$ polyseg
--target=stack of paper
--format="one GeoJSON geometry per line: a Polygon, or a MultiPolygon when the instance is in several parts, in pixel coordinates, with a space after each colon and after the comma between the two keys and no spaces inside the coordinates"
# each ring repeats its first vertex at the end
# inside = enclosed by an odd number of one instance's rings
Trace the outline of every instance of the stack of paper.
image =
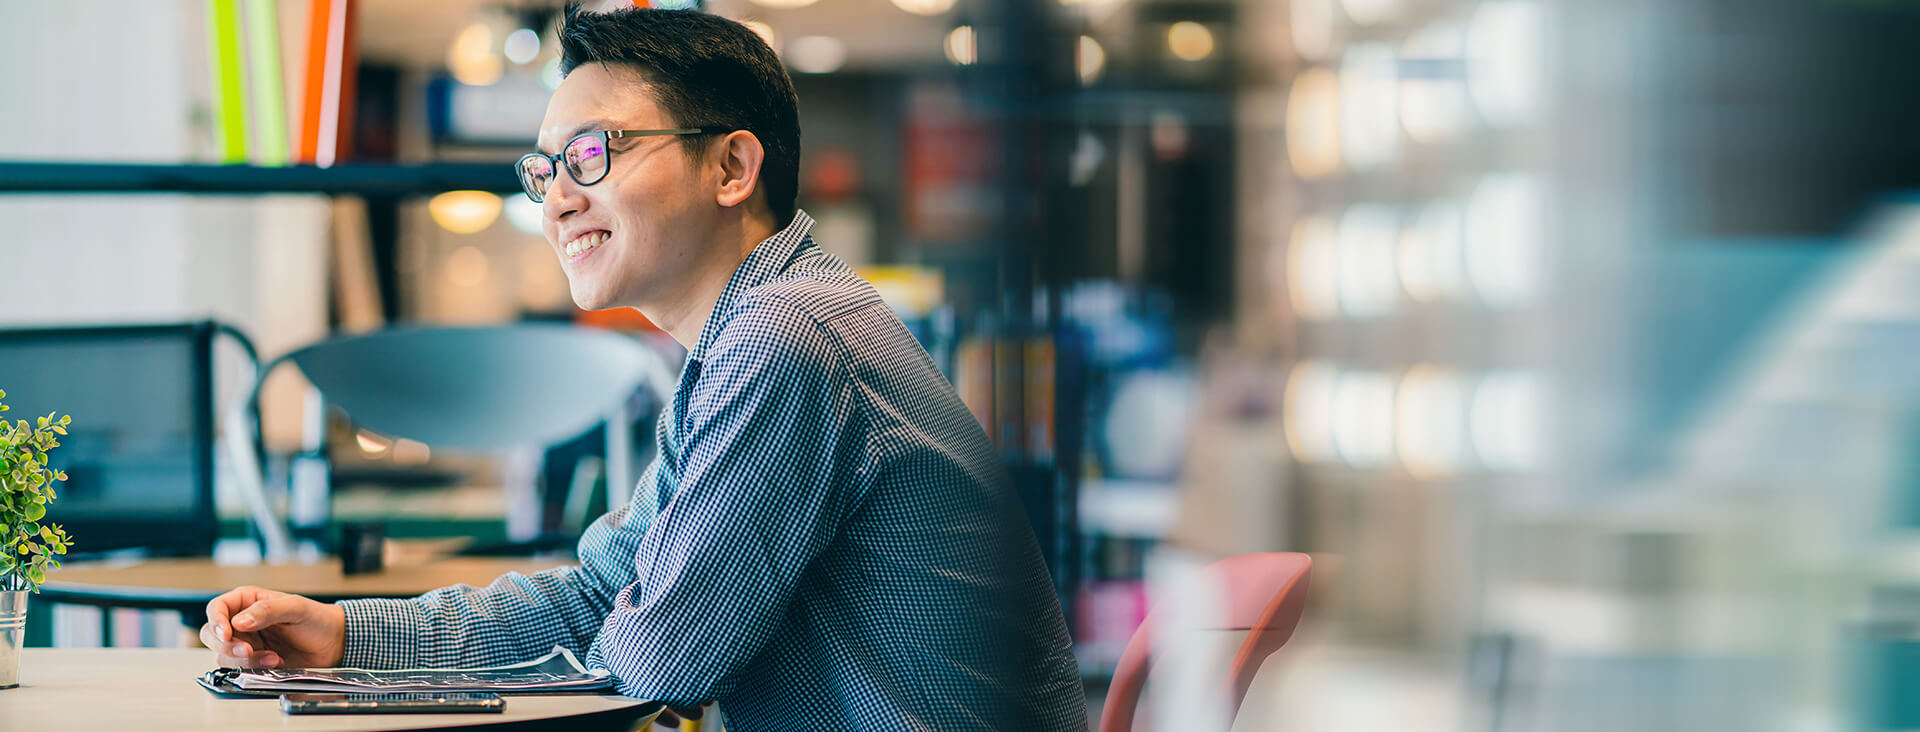
{"type": "Polygon", "coordinates": [[[389,692],[416,691],[475,692],[530,692],[608,689],[614,684],[606,669],[585,669],[571,652],[557,645],[551,652],[538,659],[514,665],[483,668],[447,669],[370,670],[347,668],[319,669],[257,669],[225,670],[224,684],[250,692],[389,692]]]}

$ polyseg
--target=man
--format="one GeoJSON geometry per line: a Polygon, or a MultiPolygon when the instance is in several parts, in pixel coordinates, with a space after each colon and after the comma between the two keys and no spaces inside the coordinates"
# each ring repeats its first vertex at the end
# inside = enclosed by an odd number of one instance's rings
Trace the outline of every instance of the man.
{"type": "Polygon", "coordinates": [[[798,167],[797,98],[776,56],[754,33],[735,22],[695,11],[631,10],[571,16],[561,35],[565,80],[551,99],[535,153],[519,163],[528,194],[543,204],[545,235],[563,261],[574,299],[584,309],[634,306],[690,350],[677,391],[658,422],[661,457],[647,469],[635,502],[598,519],[579,542],[580,566],[500,578],[486,588],[449,587],[409,600],[358,600],[331,605],[256,588],[239,588],[211,602],[202,638],[225,665],[399,667],[467,666],[521,661],[561,644],[612,670],[623,693],[688,708],[717,699],[733,729],[1086,729],[1080,683],[1051,581],[991,444],[939,371],[870,285],[811,242],[809,216],[794,207],[798,167]]]}

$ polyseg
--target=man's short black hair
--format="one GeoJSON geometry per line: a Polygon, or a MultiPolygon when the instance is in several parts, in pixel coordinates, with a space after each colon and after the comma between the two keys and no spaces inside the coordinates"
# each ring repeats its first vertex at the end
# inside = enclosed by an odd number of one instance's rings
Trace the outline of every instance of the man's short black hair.
{"type": "MultiPolygon", "coordinates": [[[[656,101],[673,119],[673,124],[685,127],[713,126],[750,131],[760,140],[765,152],[759,179],[778,228],[784,228],[794,218],[799,169],[799,129],[796,94],[781,61],[757,33],[733,20],[699,11],[625,8],[603,13],[584,12],[570,5],[559,36],[562,52],[560,71],[565,75],[584,63],[625,64],[640,69],[656,101]]],[[[690,154],[697,154],[712,137],[706,134],[683,137],[690,154]]]]}

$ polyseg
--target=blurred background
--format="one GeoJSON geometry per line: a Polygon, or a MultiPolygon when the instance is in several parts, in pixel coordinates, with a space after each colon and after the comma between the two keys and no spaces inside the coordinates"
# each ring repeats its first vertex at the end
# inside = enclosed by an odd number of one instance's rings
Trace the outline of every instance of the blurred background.
{"type": "MultiPolygon", "coordinates": [[[[1920,637],[1920,80],[1920,3],[1868,0],[653,0],[654,7],[705,9],[752,25],[789,66],[802,108],[801,206],[819,220],[815,238],[879,285],[1001,448],[1053,570],[1095,715],[1128,638],[1200,562],[1261,551],[1313,556],[1310,602],[1298,633],[1255,677],[1235,730],[1819,730],[1920,729],[1920,637]]],[[[606,445],[645,465],[659,390],[636,381],[604,424],[507,450],[467,450],[396,437],[359,423],[292,368],[267,372],[252,451],[215,449],[215,434],[234,432],[261,362],[340,336],[430,326],[565,325],[640,343],[672,380],[683,353],[634,311],[580,313],[509,164],[528,149],[555,84],[557,3],[538,0],[77,0],[0,3],[0,326],[0,384],[19,413],[71,412],[70,486],[55,510],[85,552],[209,553],[225,561],[257,561],[269,539],[250,521],[243,454],[259,456],[269,508],[288,517],[296,553],[325,553],[333,524],[378,520],[390,538],[460,539],[476,551],[562,551],[630,477],[606,445]]],[[[1140,728],[1171,729],[1213,713],[1173,675],[1152,686],[1140,728]]],[[[101,643],[99,609],[61,608],[39,643],[101,643]]],[[[178,644],[154,612],[111,610],[119,643],[178,644]]],[[[500,403],[540,396],[545,381],[503,383],[500,403]]]]}

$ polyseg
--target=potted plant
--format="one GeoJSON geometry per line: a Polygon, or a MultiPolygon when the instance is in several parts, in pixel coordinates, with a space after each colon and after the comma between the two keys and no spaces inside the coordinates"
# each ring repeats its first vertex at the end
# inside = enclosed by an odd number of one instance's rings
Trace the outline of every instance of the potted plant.
{"type": "MultiPolygon", "coordinates": [[[[57,556],[64,555],[72,542],[58,525],[41,525],[49,503],[57,497],[53,483],[67,480],[64,472],[48,468],[48,453],[60,444],[57,438],[65,435],[71,417],[51,414],[37,419],[33,427],[24,419],[10,425],[0,418],[0,690],[18,686],[18,660],[23,643],[28,593],[37,591],[48,570],[59,568],[57,556]]],[[[0,413],[10,408],[0,403],[0,413]]]]}

